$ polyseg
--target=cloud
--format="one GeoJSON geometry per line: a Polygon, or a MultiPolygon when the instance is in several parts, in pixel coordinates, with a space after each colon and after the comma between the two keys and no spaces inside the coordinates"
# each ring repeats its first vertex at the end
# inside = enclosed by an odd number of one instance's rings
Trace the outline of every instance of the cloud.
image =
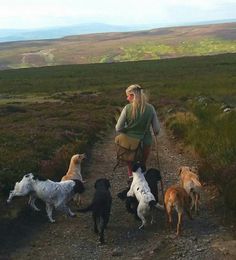
{"type": "Polygon", "coordinates": [[[114,24],[124,24],[129,25],[133,24],[166,23],[174,23],[214,19],[213,20],[232,18],[236,18],[236,13],[232,11],[236,9],[236,0],[147,0],[143,1],[131,0],[87,0],[83,1],[73,0],[24,0],[24,5],[21,0],[10,0],[4,1],[0,0],[0,15],[0,27],[39,27],[61,25],[67,25],[71,23],[77,24],[83,22],[100,22],[114,24]]]}

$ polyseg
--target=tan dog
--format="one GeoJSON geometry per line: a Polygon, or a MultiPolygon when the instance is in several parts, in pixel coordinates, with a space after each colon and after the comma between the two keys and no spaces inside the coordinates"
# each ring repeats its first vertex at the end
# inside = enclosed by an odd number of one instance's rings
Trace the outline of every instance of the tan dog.
{"type": "MultiPolygon", "coordinates": [[[[71,157],[69,168],[66,174],[62,177],[61,181],[72,180],[79,180],[83,183],[84,183],[81,172],[81,164],[82,160],[86,158],[86,155],[84,154],[76,154],[71,157]]],[[[81,199],[79,194],[76,194],[73,198],[77,205],[80,205],[81,203],[81,199]]]]}
{"type": "Polygon", "coordinates": [[[185,211],[190,219],[192,219],[191,213],[190,210],[190,204],[189,200],[190,200],[189,196],[185,190],[181,187],[175,186],[171,186],[166,190],[164,198],[165,206],[168,219],[169,225],[172,226],[172,211],[174,207],[177,212],[178,216],[177,231],[176,233],[177,237],[180,233],[181,231],[183,212],[185,211]]]}
{"type": "Polygon", "coordinates": [[[191,210],[195,209],[195,213],[197,213],[199,210],[200,196],[200,192],[202,188],[202,186],[200,182],[199,183],[199,179],[198,175],[196,175],[190,167],[184,166],[182,167],[180,167],[179,172],[181,187],[183,187],[189,195],[191,198],[191,210]]]}

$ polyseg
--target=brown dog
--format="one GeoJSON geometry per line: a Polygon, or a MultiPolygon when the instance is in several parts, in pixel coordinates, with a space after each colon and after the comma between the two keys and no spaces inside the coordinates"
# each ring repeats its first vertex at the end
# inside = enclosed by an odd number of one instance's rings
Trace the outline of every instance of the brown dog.
{"type": "Polygon", "coordinates": [[[184,188],[176,186],[171,186],[166,190],[164,198],[165,206],[168,219],[169,225],[172,226],[172,211],[174,207],[177,212],[178,216],[177,230],[176,234],[177,236],[180,234],[181,230],[183,212],[185,211],[190,219],[192,219],[192,218],[190,210],[190,204],[189,200],[190,200],[189,196],[185,190],[184,188]]]}
{"type": "Polygon", "coordinates": [[[69,168],[66,174],[62,177],[61,181],[69,180],[73,179],[77,179],[83,182],[83,179],[81,173],[81,164],[82,160],[86,158],[86,155],[84,154],[76,154],[71,157],[69,168]]]}
{"type": "MultiPolygon", "coordinates": [[[[82,160],[86,158],[86,155],[84,154],[76,154],[71,157],[69,168],[66,174],[62,177],[61,181],[72,180],[79,180],[83,183],[84,183],[81,172],[81,164],[82,160]]],[[[80,205],[81,203],[81,199],[79,194],[76,194],[73,198],[77,205],[80,205]]]]}
{"type": "Polygon", "coordinates": [[[182,167],[180,167],[179,172],[181,187],[183,187],[189,195],[191,198],[191,210],[195,209],[195,213],[197,213],[199,210],[200,196],[200,192],[202,188],[202,186],[200,182],[199,183],[199,179],[198,175],[196,175],[190,167],[184,166],[182,167]]]}

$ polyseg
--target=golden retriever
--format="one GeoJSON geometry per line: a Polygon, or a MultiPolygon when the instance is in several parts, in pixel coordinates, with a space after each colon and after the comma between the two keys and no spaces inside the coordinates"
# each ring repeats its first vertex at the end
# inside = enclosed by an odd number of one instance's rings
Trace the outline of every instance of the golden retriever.
{"type": "Polygon", "coordinates": [[[165,206],[169,225],[172,226],[172,211],[174,207],[177,212],[178,216],[177,230],[176,234],[178,237],[181,231],[183,212],[185,211],[190,219],[192,219],[191,213],[190,210],[190,204],[189,200],[190,200],[189,196],[185,190],[184,188],[176,186],[171,186],[166,190],[164,198],[165,206]]]}
{"type": "MultiPolygon", "coordinates": [[[[84,183],[83,178],[81,172],[81,163],[86,157],[86,155],[84,154],[76,154],[71,157],[71,158],[69,167],[67,173],[62,177],[61,181],[72,180],[79,180],[83,183],[84,183]]],[[[78,205],[82,204],[80,203],[82,202],[79,194],[76,194],[73,199],[76,203],[78,205]]]]}
{"type": "Polygon", "coordinates": [[[199,210],[200,196],[200,192],[202,188],[202,186],[200,182],[199,183],[199,178],[197,174],[195,174],[191,168],[186,166],[182,166],[181,168],[180,166],[179,172],[181,187],[183,187],[189,195],[191,198],[191,210],[195,209],[195,213],[197,213],[199,210]]]}

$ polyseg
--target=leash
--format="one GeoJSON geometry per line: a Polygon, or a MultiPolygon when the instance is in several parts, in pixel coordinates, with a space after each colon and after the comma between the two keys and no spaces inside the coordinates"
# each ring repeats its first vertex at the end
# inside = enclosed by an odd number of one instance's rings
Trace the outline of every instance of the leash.
{"type": "Polygon", "coordinates": [[[155,134],[154,138],[155,136],[155,146],[156,156],[155,156],[160,173],[161,177],[160,185],[161,183],[161,188],[163,203],[163,205],[165,205],[164,200],[164,189],[163,180],[161,172],[160,161],[159,159],[158,146],[157,136],[155,134]]]}

